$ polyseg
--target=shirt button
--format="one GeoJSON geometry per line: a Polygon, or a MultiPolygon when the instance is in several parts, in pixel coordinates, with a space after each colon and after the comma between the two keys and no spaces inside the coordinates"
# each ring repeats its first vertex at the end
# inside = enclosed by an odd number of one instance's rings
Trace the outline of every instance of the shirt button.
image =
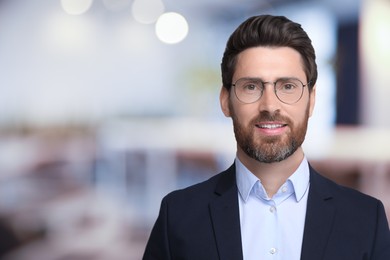
{"type": "Polygon", "coordinates": [[[285,186],[282,187],[282,191],[283,193],[287,192],[288,188],[285,186]]]}
{"type": "Polygon", "coordinates": [[[275,248],[271,248],[269,252],[271,254],[275,254],[277,251],[277,249],[275,248]]]}
{"type": "Polygon", "coordinates": [[[276,211],[276,207],[275,206],[271,206],[269,209],[270,212],[273,213],[276,211]]]}

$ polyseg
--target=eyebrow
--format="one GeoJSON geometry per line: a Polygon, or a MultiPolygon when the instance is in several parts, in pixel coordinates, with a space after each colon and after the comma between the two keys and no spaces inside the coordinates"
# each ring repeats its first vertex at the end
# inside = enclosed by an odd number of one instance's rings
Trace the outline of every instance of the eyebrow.
{"type": "Polygon", "coordinates": [[[292,79],[302,81],[296,77],[291,77],[285,76],[287,77],[282,77],[278,78],[274,81],[266,81],[261,78],[257,77],[243,77],[236,80],[236,82],[240,80],[258,81],[265,82],[274,82],[282,80],[290,80],[292,79]]]}

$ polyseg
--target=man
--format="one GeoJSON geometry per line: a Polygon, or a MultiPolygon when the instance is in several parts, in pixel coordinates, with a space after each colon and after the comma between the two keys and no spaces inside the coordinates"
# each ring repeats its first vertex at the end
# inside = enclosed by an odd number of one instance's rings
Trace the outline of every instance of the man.
{"type": "Polygon", "coordinates": [[[305,137],[308,120],[313,111],[315,100],[317,72],[315,53],[310,40],[301,26],[284,17],[264,15],[250,18],[238,27],[228,40],[221,65],[223,85],[220,95],[221,108],[225,115],[232,118],[237,145],[237,154],[235,162],[229,169],[204,182],[182,190],[173,192],[163,199],[159,215],[151,234],[144,255],[143,260],[161,259],[226,260],[252,259],[305,260],[356,260],[361,259],[390,260],[390,232],[382,203],[376,199],[336,184],[320,176],[308,163],[301,146],[305,137]]]}

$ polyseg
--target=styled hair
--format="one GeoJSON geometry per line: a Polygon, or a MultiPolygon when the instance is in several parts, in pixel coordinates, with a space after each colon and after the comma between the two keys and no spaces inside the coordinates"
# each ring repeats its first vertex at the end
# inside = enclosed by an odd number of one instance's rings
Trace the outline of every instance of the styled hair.
{"type": "Polygon", "coordinates": [[[317,80],[317,66],[315,60],[315,52],[310,39],[307,34],[302,28],[301,25],[290,20],[283,16],[261,15],[252,17],[243,22],[232,34],[228,40],[222,60],[221,69],[223,86],[229,90],[231,88],[232,80],[235,71],[238,54],[249,48],[262,46],[265,47],[289,47],[294,49],[300,53],[303,62],[303,66],[309,87],[310,92],[317,80]]]}

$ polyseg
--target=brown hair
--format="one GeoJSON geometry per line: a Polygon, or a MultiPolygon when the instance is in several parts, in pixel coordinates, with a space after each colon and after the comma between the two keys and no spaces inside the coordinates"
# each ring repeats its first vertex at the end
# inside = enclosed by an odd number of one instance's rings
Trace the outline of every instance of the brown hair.
{"type": "Polygon", "coordinates": [[[222,60],[221,68],[222,74],[222,83],[225,88],[230,89],[236,64],[237,56],[240,52],[252,47],[262,46],[279,47],[290,47],[299,52],[302,58],[305,72],[310,91],[316,83],[317,77],[317,66],[315,60],[315,52],[310,39],[307,34],[302,28],[301,25],[290,20],[283,16],[261,15],[252,17],[243,22],[233,33],[228,40],[222,60]]]}

